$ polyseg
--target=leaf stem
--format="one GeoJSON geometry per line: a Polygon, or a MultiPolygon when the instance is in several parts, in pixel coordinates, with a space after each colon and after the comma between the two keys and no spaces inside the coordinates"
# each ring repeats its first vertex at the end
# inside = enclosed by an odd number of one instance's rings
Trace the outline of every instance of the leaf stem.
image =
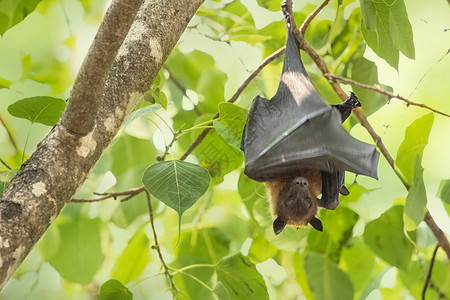
{"type": "Polygon", "coordinates": [[[22,152],[21,164],[23,164],[25,156],[25,152],[26,152],[27,145],[31,131],[33,123],[32,122],[29,128],[25,142],[23,153],[22,152]]]}
{"type": "Polygon", "coordinates": [[[169,268],[166,264],[163,258],[158,241],[156,232],[154,224],[154,220],[153,211],[151,203],[150,193],[144,188],[145,193],[146,195],[147,203],[149,211],[150,223],[151,226],[155,244],[152,247],[152,249],[156,250],[158,254],[159,258],[164,269],[164,272],[169,281],[173,294],[174,298],[179,292],[179,291],[175,285],[173,279],[173,275],[169,272],[169,268]]]}

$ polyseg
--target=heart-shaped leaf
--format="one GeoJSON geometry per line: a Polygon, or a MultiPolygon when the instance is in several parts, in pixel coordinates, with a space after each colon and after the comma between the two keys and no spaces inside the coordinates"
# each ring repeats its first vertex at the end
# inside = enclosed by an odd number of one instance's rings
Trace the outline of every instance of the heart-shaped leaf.
{"type": "Polygon", "coordinates": [[[8,106],[8,112],[12,115],[16,117],[26,119],[33,123],[40,123],[45,125],[52,126],[56,124],[65,108],[66,102],[62,99],[44,96],[38,96],[36,97],[26,98],[18,101],[8,106]]]}
{"type": "Polygon", "coordinates": [[[101,286],[100,291],[99,299],[102,300],[133,300],[133,295],[120,281],[113,279],[106,282],[101,286]]]}
{"type": "Polygon", "coordinates": [[[142,181],[145,186],[151,195],[155,197],[176,211],[180,217],[189,208],[205,193],[208,188],[210,183],[210,179],[208,171],[204,168],[198,165],[178,160],[172,160],[151,165],[144,173],[142,181]]]}

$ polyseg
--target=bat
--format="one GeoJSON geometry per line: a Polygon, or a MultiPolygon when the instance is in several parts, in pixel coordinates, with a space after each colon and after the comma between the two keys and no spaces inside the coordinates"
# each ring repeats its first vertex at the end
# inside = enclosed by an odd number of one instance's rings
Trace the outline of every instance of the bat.
{"type": "Polygon", "coordinates": [[[270,101],[257,95],[252,103],[242,135],[241,148],[245,157],[245,175],[257,181],[263,181],[270,195],[274,217],[273,228],[275,234],[280,234],[286,225],[300,226],[309,224],[320,232],[324,229],[321,221],[316,217],[319,206],[328,209],[335,209],[339,203],[339,194],[348,195],[349,191],[344,185],[345,171],[377,178],[377,168],[379,155],[374,146],[362,142],[352,137],[340,124],[350,115],[352,109],[361,105],[356,96],[352,93],[346,101],[338,105],[330,106],[320,94],[313,84],[301,60],[299,42],[293,32],[289,14],[283,9],[286,23],[287,39],[283,68],[278,90],[270,101]],[[322,193],[322,198],[316,198],[322,193]]]}

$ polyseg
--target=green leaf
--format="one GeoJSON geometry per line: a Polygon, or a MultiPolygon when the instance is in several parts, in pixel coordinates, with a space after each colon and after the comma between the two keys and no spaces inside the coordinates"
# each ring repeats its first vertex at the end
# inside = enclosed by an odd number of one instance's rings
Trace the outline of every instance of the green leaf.
{"type": "Polygon", "coordinates": [[[414,247],[404,234],[403,227],[403,220],[402,216],[403,212],[403,207],[399,206],[394,206],[383,214],[377,219],[367,224],[365,228],[364,237],[365,241],[376,255],[392,265],[404,270],[406,270],[412,254],[414,247]]]}
{"type": "Polygon", "coordinates": [[[2,35],[9,29],[20,22],[29,14],[33,12],[38,4],[42,0],[5,0],[0,2],[0,35],[2,35]]]}
{"type": "Polygon", "coordinates": [[[7,187],[9,184],[9,182],[1,181],[0,182],[0,196],[2,195],[4,191],[7,187]]]}
{"type": "Polygon", "coordinates": [[[358,237],[359,238],[354,238],[343,248],[342,253],[340,260],[340,265],[342,268],[349,276],[351,278],[354,285],[355,291],[361,290],[370,280],[374,270],[376,261],[375,256],[366,244],[362,242],[362,239],[358,237]]]}
{"type": "Polygon", "coordinates": [[[353,299],[353,285],[348,275],[343,271],[338,268],[336,264],[331,261],[325,256],[321,254],[313,252],[309,252],[305,258],[305,269],[309,286],[314,294],[316,299],[338,299],[342,300],[349,299],[353,299]]]}
{"type": "Polygon", "coordinates": [[[223,284],[219,280],[216,285],[213,291],[214,291],[214,293],[218,298],[220,300],[229,300],[230,298],[230,294],[229,296],[228,292],[223,284]]]}
{"type": "MultiPolygon", "coordinates": [[[[230,245],[230,240],[216,227],[209,228],[201,228],[190,231],[184,231],[181,237],[180,244],[176,249],[174,257],[178,257],[173,263],[174,267],[181,268],[191,265],[201,264],[206,265],[210,265],[210,267],[191,268],[183,271],[206,283],[211,281],[211,277],[214,275],[215,265],[221,257],[225,256],[229,253],[230,245]]],[[[181,288],[184,286],[183,292],[186,293],[189,299],[205,299],[210,298],[211,292],[187,275],[174,276],[175,284],[181,288]]]]}
{"type": "Polygon", "coordinates": [[[154,164],[145,170],[142,181],[148,191],[155,197],[176,211],[180,217],[189,208],[205,193],[209,186],[210,182],[210,178],[208,172],[202,167],[198,165],[178,160],[173,160],[154,164]]]}
{"type": "Polygon", "coordinates": [[[229,36],[229,40],[240,41],[245,42],[251,44],[255,44],[263,42],[272,38],[271,36],[267,36],[258,34],[248,34],[250,35],[242,34],[233,34],[229,36]]]}
{"type": "Polygon", "coordinates": [[[438,196],[444,203],[449,204],[450,204],[450,179],[446,179],[448,180],[442,180],[440,183],[438,191],[438,196]]]}
{"type": "Polygon", "coordinates": [[[127,127],[131,122],[140,117],[144,115],[148,115],[153,113],[163,107],[159,104],[152,104],[154,105],[149,105],[132,112],[125,122],[124,121],[123,127],[127,127]]]}
{"type": "Polygon", "coordinates": [[[407,181],[408,185],[412,183],[414,174],[414,166],[411,162],[415,161],[418,154],[421,162],[424,148],[428,143],[428,139],[434,119],[434,115],[430,113],[415,120],[406,130],[405,137],[398,150],[397,157],[395,163],[407,181]]]}
{"type": "Polygon", "coordinates": [[[120,281],[113,279],[106,281],[101,287],[100,290],[99,300],[131,300],[133,299],[133,295],[120,281]]]}
{"type": "Polygon", "coordinates": [[[218,281],[221,282],[227,291],[230,299],[253,299],[258,300],[265,299],[269,299],[266,286],[263,277],[256,269],[255,265],[247,258],[240,253],[238,253],[233,255],[222,258],[216,266],[218,281]]]}
{"type": "Polygon", "coordinates": [[[240,175],[238,182],[238,191],[241,198],[250,216],[254,219],[254,207],[256,202],[260,201],[264,203],[268,202],[267,201],[266,192],[264,185],[260,182],[252,180],[242,172],[240,175]]]}
{"type": "MultiPolygon", "coordinates": [[[[379,85],[378,78],[378,70],[376,65],[372,62],[368,60],[363,57],[361,57],[353,63],[352,72],[352,79],[358,82],[363,83],[369,85],[379,85]]],[[[362,104],[362,108],[367,116],[373,113],[386,104],[389,99],[388,97],[379,93],[366,89],[361,88],[353,85],[353,91],[358,97],[362,104]]],[[[386,86],[382,87],[392,92],[392,88],[386,86]]]]}
{"type": "Polygon", "coordinates": [[[426,211],[427,196],[423,179],[423,173],[424,169],[421,165],[419,155],[416,157],[415,164],[414,180],[409,190],[406,200],[404,211],[404,219],[405,227],[407,231],[411,231],[416,230],[419,223],[423,221],[426,211]]]}
{"type": "Polygon", "coordinates": [[[161,91],[158,98],[156,99],[156,103],[160,104],[164,109],[167,109],[167,104],[168,102],[167,97],[165,93],[161,91]]]}
{"type": "Polygon", "coordinates": [[[147,264],[149,255],[149,240],[146,235],[143,228],[140,228],[131,239],[126,247],[121,254],[117,259],[114,264],[111,271],[110,277],[115,278],[126,284],[139,276],[144,270],[147,264]]]}
{"type": "Polygon", "coordinates": [[[59,233],[59,246],[54,255],[48,258],[51,265],[59,272],[61,276],[70,281],[75,283],[86,284],[91,282],[93,277],[102,263],[104,258],[101,247],[100,228],[101,223],[99,219],[90,219],[83,217],[76,219],[60,217],[57,226],[59,233]]]}
{"type": "Polygon", "coordinates": [[[367,299],[367,298],[371,292],[379,287],[382,279],[386,272],[389,271],[390,267],[389,267],[387,268],[386,268],[374,277],[371,282],[367,285],[360,298],[358,299],[363,300],[367,299]]]}
{"type": "Polygon", "coordinates": [[[251,246],[249,250],[248,257],[254,261],[259,262],[257,263],[262,262],[267,260],[268,259],[273,257],[277,254],[278,250],[277,248],[264,238],[264,236],[260,234],[259,234],[255,236],[254,235],[251,246]]]}
{"type": "Polygon", "coordinates": [[[326,253],[329,259],[337,263],[339,260],[342,247],[352,235],[352,230],[360,216],[355,212],[340,205],[337,209],[332,211],[328,210],[322,210],[319,219],[322,221],[324,232],[320,232],[316,230],[310,230],[308,238],[308,250],[321,253],[326,253]]]}
{"type": "Polygon", "coordinates": [[[12,115],[16,117],[26,119],[34,123],[40,123],[45,125],[52,126],[56,124],[65,108],[66,102],[62,99],[44,96],[38,96],[36,97],[26,98],[18,101],[8,106],[8,112],[12,115]]]}
{"type": "Polygon", "coordinates": [[[231,103],[219,103],[219,112],[220,116],[218,120],[213,123],[218,133],[231,145],[239,150],[241,142],[242,135],[245,125],[248,113],[248,110],[242,108],[235,105],[231,103]]]}
{"type": "Polygon", "coordinates": [[[198,158],[199,164],[206,168],[210,172],[213,182],[215,183],[223,181],[223,176],[242,165],[243,161],[243,157],[242,152],[231,146],[213,129],[196,148],[193,153],[198,158]]]}
{"type": "Polygon", "coordinates": [[[363,20],[361,27],[364,37],[368,44],[374,51],[379,56],[387,61],[393,68],[398,68],[399,51],[411,59],[415,59],[415,53],[412,29],[408,19],[406,8],[403,0],[377,1],[365,0],[360,1],[363,20]]]}

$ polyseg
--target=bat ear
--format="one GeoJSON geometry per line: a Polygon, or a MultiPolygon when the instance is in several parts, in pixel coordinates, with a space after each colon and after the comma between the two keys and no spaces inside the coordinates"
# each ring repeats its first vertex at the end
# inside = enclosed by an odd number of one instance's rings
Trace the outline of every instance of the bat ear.
{"type": "Polygon", "coordinates": [[[312,226],[312,227],[321,232],[323,231],[323,226],[321,222],[318,218],[313,217],[309,222],[312,226]]]}
{"type": "Polygon", "coordinates": [[[277,217],[274,221],[273,224],[273,228],[275,235],[277,235],[282,232],[286,225],[286,223],[285,219],[281,217],[277,217]]]}
{"type": "Polygon", "coordinates": [[[349,195],[349,190],[343,185],[340,189],[340,193],[345,196],[349,195]]]}

